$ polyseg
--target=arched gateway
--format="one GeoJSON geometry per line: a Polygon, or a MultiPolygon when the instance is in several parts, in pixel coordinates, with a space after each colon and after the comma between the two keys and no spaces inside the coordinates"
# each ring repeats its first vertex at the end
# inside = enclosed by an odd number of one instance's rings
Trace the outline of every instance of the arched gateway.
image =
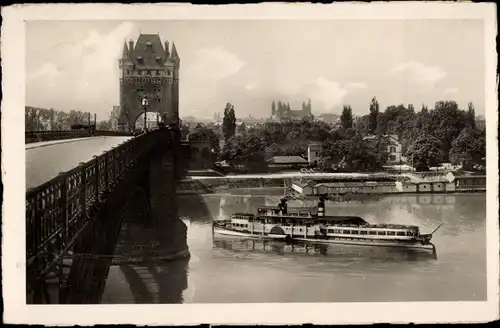
{"type": "Polygon", "coordinates": [[[134,41],[130,40],[128,45],[124,44],[122,56],[119,62],[121,71],[120,86],[120,107],[119,124],[129,131],[135,129],[137,117],[146,112],[159,113],[162,122],[166,124],[178,124],[179,120],[179,76],[180,60],[174,43],[169,50],[169,42],[165,41],[163,46],[159,34],[141,34],[134,46],[134,41]]]}

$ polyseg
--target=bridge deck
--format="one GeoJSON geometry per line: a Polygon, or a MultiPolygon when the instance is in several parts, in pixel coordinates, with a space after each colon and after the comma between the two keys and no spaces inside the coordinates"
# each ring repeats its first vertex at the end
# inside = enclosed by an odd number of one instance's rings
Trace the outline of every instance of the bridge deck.
{"type": "Polygon", "coordinates": [[[26,144],[26,189],[32,188],[40,185],[56,176],[60,173],[70,170],[77,166],[81,162],[89,161],[95,155],[99,155],[108,150],[131,138],[132,137],[90,137],[88,138],[69,139],[26,144]]]}

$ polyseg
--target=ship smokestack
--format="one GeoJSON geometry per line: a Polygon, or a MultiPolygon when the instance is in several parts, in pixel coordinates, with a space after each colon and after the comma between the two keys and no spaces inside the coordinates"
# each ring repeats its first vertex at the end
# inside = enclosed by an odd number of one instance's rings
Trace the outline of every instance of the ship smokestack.
{"type": "Polygon", "coordinates": [[[324,203],[325,201],[324,197],[321,196],[319,199],[318,206],[318,214],[317,212],[318,217],[324,217],[325,203],[324,203]]]}
{"type": "Polygon", "coordinates": [[[286,214],[287,212],[287,200],[286,198],[282,198],[279,203],[278,206],[281,210],[283,214],[286,214]]]}

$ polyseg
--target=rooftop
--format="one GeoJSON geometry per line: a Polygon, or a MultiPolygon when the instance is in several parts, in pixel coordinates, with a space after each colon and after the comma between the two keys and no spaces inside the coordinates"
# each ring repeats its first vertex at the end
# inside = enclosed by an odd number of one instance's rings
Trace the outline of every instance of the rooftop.
{"type": "Polygon", "coordinates": [[[303,158],[299,156],[275,156],[266,161],[268,162],[266,163],[275,164],[308,164],[308,161],[303,158]]]}
{"type": "Polygon", "coordinates": [[[165,49],[158,34],[141,34],[134,45],[132,39],[127,46],[127,42],[124,45],[123,57],[131,61],[138,66],[153,69],[158,69],[163,68],[169,57],[173,58],[178,56],[174,44],[172,47],[172,54],[170,55],[168,47],[168,42],[165,42],[165,49]],[[128,46],[132,44],[132,47],[128,46]]]}

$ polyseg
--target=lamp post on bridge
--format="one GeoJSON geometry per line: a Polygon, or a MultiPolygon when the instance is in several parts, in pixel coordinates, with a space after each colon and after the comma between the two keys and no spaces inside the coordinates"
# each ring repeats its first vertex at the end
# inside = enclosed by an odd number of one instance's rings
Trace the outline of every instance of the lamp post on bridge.
{"type": "Polygon", "coordinates": [[[160,115],[158,110],[157,112],[156,110],[156,118],[157,128],[159,128],[159,115],[160,115]]]}
{"type": "Polygon", "coordinates": [[[146,131],[147,119],[147,111],[148,101],[146,97],[145,96],[142,100],[142,104],[144,111],[144,131],[146,131]]]}

